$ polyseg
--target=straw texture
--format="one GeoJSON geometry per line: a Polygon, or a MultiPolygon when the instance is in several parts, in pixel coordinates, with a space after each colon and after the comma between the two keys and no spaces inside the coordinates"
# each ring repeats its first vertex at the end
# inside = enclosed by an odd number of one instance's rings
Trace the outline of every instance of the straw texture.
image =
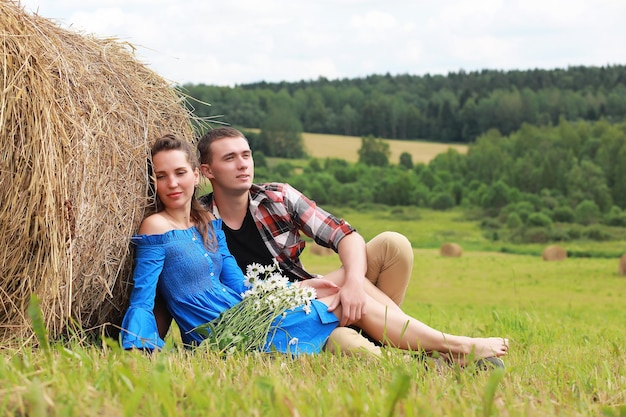
{"type": "Polygon", "coordinates": [[[14,1],[0,0],[0,342],[17,337],[24,339],[32,336],[26,310],[31,294],[39,296],[46,326],[52,337],[60,336],[75,324],[84,329],[96,328],[108,322],[119,323],[127,305],[131,283],[132,258],[128,239],[137,229],[149,204],[146,162],[151,141],[166,133],[173,133],[192,142],[191,116],[185,105],[184,97],[166,81],[134,58],[132,45],[112,38],[103,39],[63,29],[53,21],[26,12],[14,1]]]}

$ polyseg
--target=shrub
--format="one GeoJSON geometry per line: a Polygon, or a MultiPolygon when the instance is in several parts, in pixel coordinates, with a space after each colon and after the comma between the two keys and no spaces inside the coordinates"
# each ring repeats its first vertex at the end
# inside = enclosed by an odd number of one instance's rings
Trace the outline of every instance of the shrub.
{"type": "Polygon", "coordinates": [[[571,239],[570,234],[569,236],[568,231],[562,228],[557,227],[552,229],[550,235],[550,239],[553,241],[570,241],[571,239]]]}
{"type": "Polygon", "coordinates": [[[259,183],[273,181],[282,181],[285,179],[283,178],[279,178],[275,175],[271,174],[269,168],[265,167],[255,167],[255,173],[254,177],[255,181],[259,183]]]}
{"type": "Polygon", "coordinates": [[[523,240],[527,243],[546,243],[550,241],[550,232],[548,229],[540,227],[529,227],[524,232],[523,240]]]}
{"type": "Polygon", "coordinates": [[[306,193],[309,198],[319,204],[325,204],[329,203],[328,199],[327,188],[325,187],[317,181],[313,181],[307,186],[306,193]]]}
{"type": "Polygon", "coordinates": [[[481,228],[489,230],[496,230],[500,228],[501,226],[500,222],[496,219],[487,217],[488,218],[484,218],[481,222],[481,228]]]}
{"type": "Polygon", "coordinates": [[[531,227],[539,227],[552,228],[552,220],[548,216],[543,213],[530,213],[527,220],[527,225],[531,227]]]}
{"type": "Polygon", "coordinates": [[[534,210],[534,205],[530,202],[526,201],[522,201],[515,204],[515,211],[520,217],[524,223],[526,223],[531,213],[534,213],[535,209],[534,210]]]}
{"type": "Polygon", "coordinates": [[[552,219],[556,222],[569,223],[573,223],[575,219],[574,211],[571,207],[567,206],[559,206],[554,209],[552,215],[552,219]]]}
{"type": "Polygon", "coordinates": [[[607,214],[604,219],[604,223],[611,226],[626,226],[626,214],[619,207],[613,206],[607,214]]]}
{"type": "Polygon", "coordinates": [[[576,240],[574,239],[579,239],[583,234],[583,229],[579,226],[575,226],[575,225],[567,229],[567,233],[570,238],[571,239],[576,240]]]}
{"type": "Polygon", "coordinates": [[[455,201],[453,197],[448,193],[437,193],[431,195],[430,199],[429,204],[432,209],[439,210],[446,210],[455,207],[455,201]]]}
{"type": "Polygon", "coordinates": [[[513,212],[508,215],[506,225],[508,229],[516,229],[522,226],[523,224],[521,218],[518,213],[514,212],[513,212]]]}
{"type": "Polygon", "coordinates": [[[255,168],[260,167],[268,167],[267,159],[266,159],[265,155],[262,151],[258,151],[253,154],[255,168]]]}
{"type": "Polygon", "coordinates": [[[294,166],[291,163],[287,162],[280,162],[275,166],[273,167],[272,172],[282,178],[288,178],[292,175],[294,170],[294,166]]]}
{"type": "MultiPolygon", "coordinates": [[[[310,173],[321,172],[324,170],[323,169],[319,160],[319,159],[315,158],[311,158],[308,163],[304,170],[305,173],[310,173]]],[[[255,169],[257,165],[256,162],[256,153],[254,154],[255,160],[255,169]]]]}
{"type": "Polygon", "coordinates": [[[601,215],[600,210],[597,204],[590,200],[584,200],[576,206],[575,211],[575,219],[576,223],[584,225],[588,225],[596,222],[600,219],[601,215]]]}
{"type": "Polygon", "coordinates": [[[589,239],[597,241],[606,241],[611,239],[613,237],[606,231],[598,226],[594,226],[587,228],[584,232],[584,236],[589,239]]]}

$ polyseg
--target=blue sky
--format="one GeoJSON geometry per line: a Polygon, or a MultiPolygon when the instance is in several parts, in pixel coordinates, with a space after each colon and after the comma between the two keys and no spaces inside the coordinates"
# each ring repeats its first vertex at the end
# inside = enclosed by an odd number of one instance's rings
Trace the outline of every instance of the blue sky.
{"type": "Polygon", "coordinates": [[[573,65],[599,66],[626,64],[626,49],[623,45],[626,35],[626,2],[622,0],[473,0],[403,0],[307,0],[20,0],[26,10],[53,20],[65,28],[104,37],[116,37],[137,47],[137,57],[161,76],[176,84],[189,82],[231,86],[259,81],[287,81],[312,80],[322,76],[330,79],[362,77],[373,74],[444,74],[461,70],[563,68],[573,65]]]}

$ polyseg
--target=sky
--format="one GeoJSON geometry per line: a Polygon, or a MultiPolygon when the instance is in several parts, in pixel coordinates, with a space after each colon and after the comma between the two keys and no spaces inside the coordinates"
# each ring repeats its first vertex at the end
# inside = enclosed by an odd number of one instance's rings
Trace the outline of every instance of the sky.
{"type": "Polygon", "coordinates": [[[100,37],[114,37],[134,45],[138,59],[174,85],[187,83],[232,86],[262,81],[270,82],[354,78],[377,74],[443,75],[458,71],[550,69],[572,66],[626,65],[626,23],[626,0],[274,0],[20,0],[25,9],[57,22],[61,27],[100,37]]]}

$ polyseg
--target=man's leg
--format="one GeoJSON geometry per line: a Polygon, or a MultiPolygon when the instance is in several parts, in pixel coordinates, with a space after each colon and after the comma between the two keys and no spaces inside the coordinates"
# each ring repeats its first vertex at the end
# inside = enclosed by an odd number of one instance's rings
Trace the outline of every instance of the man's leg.
{"type": "Polygon", "coordinates": [[[375,237],[366,244],[367,260],[367,268],[366,277],[379,289],[390,298],[399,306],[403,302],[411,275],[412,271],[414,255],[412,246],[407,238],[402,234],[395,232],[383,232],[375,237]]]}
{"type": "MultiPolygon", "coordinates": [[[[410,243],[406,237],[396,232],[383,232],[372,239],[366,245],[368,267],[366,277],[369,281],[365,281],[365,291],[376,300],[389,308],[399,308],[398,305],[403,301],[411,275],[413,263],[413,250],[410,243]]],[[[375,355],[381,355],[380,348],[364,335],[351,327],[339,327],[332,332],[325,346],[325,350],[333,353],[352,354],[356,352],[368,352],[375,355]]],[[[324,278],[331,280],[337,284],[342,286],[345,277],[343,267],[328,274],[324,278]]]]}

